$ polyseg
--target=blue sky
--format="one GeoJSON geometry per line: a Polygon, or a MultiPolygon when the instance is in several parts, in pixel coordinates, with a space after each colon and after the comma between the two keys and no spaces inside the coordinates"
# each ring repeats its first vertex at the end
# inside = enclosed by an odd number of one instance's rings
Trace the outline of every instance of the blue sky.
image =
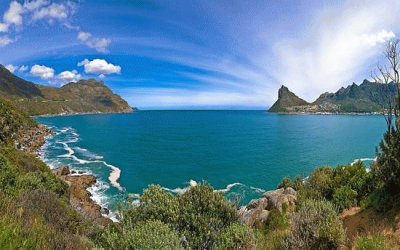
{"type": "Polygon", "coordinates": [[[334,90],[369,77],[371,71],[380,59],[386,41],[395,37],[400,30],[400,16],[387,14],[400,12],[400,1],[393,0],[381,1],[242,1],[238,0],[200,1],[181,0],[177,1],[127,0],[80,0],[72,1],[40,0],[12,1],[2,0],[0,4],[0,62],[20,76],[40,84],[56,86],[80,79],[95,78],[103,81],[132,105],[143,109],[160,108],[219,108],[223,107],[242,108],[266,108],[276,100],[278,88],[283,84],[308,101],[312,101],[321,93],[334,90]]]}

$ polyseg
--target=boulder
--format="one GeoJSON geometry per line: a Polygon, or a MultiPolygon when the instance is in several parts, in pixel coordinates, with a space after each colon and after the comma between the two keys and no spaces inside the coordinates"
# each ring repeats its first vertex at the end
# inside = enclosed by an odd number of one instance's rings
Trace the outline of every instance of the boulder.
{"type": "Polygon", "coordinates": [[[70,174],[70,170],[68,166],[63,166],[65,167],[61,167],[54,170],[53,171],[54,174],[59,177],[61,176],[65,176],[70,174]]]}
{"type": "Polygon", "coordinates": [[[282,212],[282,205],[285,204],[290,205],[294,205],[297,201],[297,192],[292,188],[290,187],[286,189],[282,188],[264,193],[263,196],[264,197],[268,200],[268,204],[266,208],[267,210],[277,209],[282,212]]]}
{"type": "Polygon", "coordinates": [[[289,206],[294,206],[297,201],[297,193],[294,189],[289,187],[285,189],[283,188],[278,189],[269,191],[264,193],[262,198],[254,199],[249,202],[247,206],[243,207],[239,210],[239,215],[243,223],[251,227],[255,227],[260,228],[267,220],[271,210],[276,209],[282,212],[283,203],[289,206]]]}

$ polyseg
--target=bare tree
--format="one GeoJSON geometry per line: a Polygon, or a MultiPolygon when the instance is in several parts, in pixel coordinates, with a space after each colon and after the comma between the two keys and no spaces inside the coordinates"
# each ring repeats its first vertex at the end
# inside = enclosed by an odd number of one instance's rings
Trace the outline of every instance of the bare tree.
{"type": "Polygon", "coordinates": [[[388,62],[386,66],[377,65],[377,70],[372,75],[373,81],[383,84],[385,97],[387,100],[387,104],[384,108],[384,112],[383,112],[388,128],[389,134],[391,134],[393,127],[393,117],[396,123],[397,121],[398,123],[400,104],[400,77],[399,73],[400,61],[400,40],[396,39],[397,40],[392,40],[387,43],[386,48],[384,55],[388,62]],[[395,84],[397,95],[396,99],[394,101],[390,91],[390,84],[395,84]]]}

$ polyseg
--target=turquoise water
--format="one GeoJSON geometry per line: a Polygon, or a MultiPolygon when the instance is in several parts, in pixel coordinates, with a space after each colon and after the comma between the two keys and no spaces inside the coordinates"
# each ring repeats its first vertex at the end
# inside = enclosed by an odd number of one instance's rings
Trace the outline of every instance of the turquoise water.
{"type": "Polygon", "coordinates": [[[67,164],[76,169],[83,169],[99,177],[99,184],[91,190],[99,202],[110,206],[122,196],[129,194],[139,194],[149,184],[156,183],[174,192],[179,192],[188,185],[189,180],[210,182],[216,189],[225,190],[228,197],[240,196],[244,202],[259,195],[265,190],[274,188],[284,176],[308,175],[316,166],[346,164],[361,158],[371,159],[385,129],[385,122],[382,116],[320,115],[284,115],[272,114],[262,111],[141,111],[130,114],[79,115],[74,116],[42,117],[36,120],[52,127],[57,133],[54,137],[49,139],[43,150],[42,156],[49,165],[55,167],[67,164]],[[114,165],[122,171],[118,183],[122,186],[122,191],[112,185],[108,178],[114,165]]]}

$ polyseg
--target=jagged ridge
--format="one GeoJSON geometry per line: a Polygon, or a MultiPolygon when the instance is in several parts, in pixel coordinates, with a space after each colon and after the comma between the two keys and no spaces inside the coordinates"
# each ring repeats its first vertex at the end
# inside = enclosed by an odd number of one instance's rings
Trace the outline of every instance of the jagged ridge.
{"type": "Polygon", "coordinates": [[[325,93],[320,95],[317,100],[311,103],[308,103],[298,97],[283,86],[279,89],[278,99],[269,110],[271,112],[292,112],[299,113],[297,112],[313,113],[320,112],[343,113],[349,113],[351,112],[362,113],[381,112],[387,105],[389,100],[395,101],[394,100],[397,94],[397,88],[395,84],[391,83],[386,85],[365,80],[359,85],[354,83],[345,88],[343,87],[334,93],[325,93]]]}

